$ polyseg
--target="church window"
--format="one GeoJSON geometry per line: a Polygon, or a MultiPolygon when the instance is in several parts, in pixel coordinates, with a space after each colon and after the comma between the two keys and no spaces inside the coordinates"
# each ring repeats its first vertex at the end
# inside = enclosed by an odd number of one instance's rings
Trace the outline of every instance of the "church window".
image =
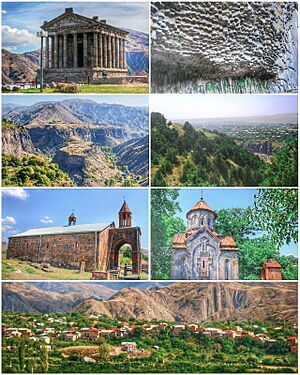
{"type": "Polygon", "coordinates": [[[47,243],[46,246],[47,250],[49,247],[49,243],[47,243]]]}
{"type": "Polygon", "coordinates": [[[228,259],[226,259],[225,262],[225,280],[230,280],[231,278],[230,260],[228,259]]]}

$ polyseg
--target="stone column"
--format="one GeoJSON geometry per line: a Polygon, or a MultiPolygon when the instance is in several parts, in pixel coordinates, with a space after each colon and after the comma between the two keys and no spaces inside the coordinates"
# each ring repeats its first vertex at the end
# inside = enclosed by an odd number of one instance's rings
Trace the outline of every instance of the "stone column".
{"type": "Polygon", "coordinates": [[[102,52],[103,45],[102,40],[103,42],[103,35],[101,32],[99,35],[98,49],[98,53],[99,67],[102,68],[103,66],[103,50],[102,52]]]}
{"type": "Polygon", "coordinates": [[[94,42],[93,51],[93,65],[94,67],[98,67],[98,33],[94,32],[93,35],[93,44],[94,42]]]}
{"type": "Polygon", "coordinates": [[[58,67],[61,68],[63,67],[63,39],[61,35],[59,35],[58,38],[58,67]]]}
{"type": "Polygon", "coordinates": [[[120,66],[123,70],[124,67],[124,63],[123,58],[124,57],[123,50],[123,40],[121,37],[120,42],[120,57],[121,61],[120,62],[120,66]]]}
{"type": "Polygon", "coordinates": [[[118,40],[119,56],[119,68],[122,69],[122,38],[119,38],[118,40]]]}
{"type": "Polygon", "coordinates": [[[124,38],[122,42],[123,46],[123,68],[126,69],[126,57],[125,44],[125,40],[124,38]]]}
{"type": "Polygon", "coordinates": [[[54,54],[53,59],[54,61],[53,68],[58,68],[58,35],[54,35],[54,54]]]}
{"type": "Polygon", "coordinates": [[[49,37],[44,38],[46,39],[45,55],[45,68],[49,68],[49,37]]]}
{"type": "Polygon", "coordinates": [[[116,68],[120,68],[120,61],[119,56],[120,58],[119,51],[119,37],[116,37],[116,68]]]}
{"type": "Polygon", "coordinates": [[[55,37],[51,36],[51,60],[50,58],[51,62],[51,69],[55,68],[54,67],[54,60],[55,62],[54,57],[54,38],[55,37]]]}
{"type": "Polygon", "coordinates": [[[77,68],[78,66],[78,48],[77,33],[74,33],[73,36],[73,68],[77,68]]]}
{"type": "Polygon", "coordinates": [[[63,34],[63,67],[66,68],[67,68],[67,34],[63,34]]]}
{"type": "Polygon", "coordinates": [[[115,38],[116,37],[112,36],[112,68],[115,68],[116,67],[116,63],[115,48],[115,38]]]}
{"type": "Polygon", "coordinates": [[[112,36],[108,35],[108,46],[107,50],[108,54],[108,66],[106,67],[111,68],[112,68],[112,58],[111,43],[111,37],[112,36]]]}
{"type": "Polygon", "coordinates": [[[87,67],[88,65],[87,47],[87,33],[84,33],[83,36],[83,62],[84,67],[87,67]]]}
{"type": "Polygon", "coordinates": [[[107,51],[108,53],[107,40],[107,35],[105,34],[102,36],[104,37],[103,40],[103,67],[106,68],[108,67],[108,55],[107,51]]]}

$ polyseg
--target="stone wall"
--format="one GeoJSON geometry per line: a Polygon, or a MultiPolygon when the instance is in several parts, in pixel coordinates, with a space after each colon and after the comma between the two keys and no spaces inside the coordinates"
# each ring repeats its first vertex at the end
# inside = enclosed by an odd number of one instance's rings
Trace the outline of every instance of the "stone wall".
{"type": "Polygon", "coordinates": [[[94,265],[98,258],[97,256],[98,252],[104,254],[107,247],[107,241],[109,230],[108,228],[97,234],[99,246],[95,242],[96,237],[94,232],[86,233],[79,233],[37,236],[25,237],[20,237],[10,238],[8,246],[7,258],[16,258],[27,261],[42,262],[49,263],[54,266],[72,269],[80,269],[80,265],[83,260],[85,263],[85,271],[91,271],[98,267],[94,265]]]}

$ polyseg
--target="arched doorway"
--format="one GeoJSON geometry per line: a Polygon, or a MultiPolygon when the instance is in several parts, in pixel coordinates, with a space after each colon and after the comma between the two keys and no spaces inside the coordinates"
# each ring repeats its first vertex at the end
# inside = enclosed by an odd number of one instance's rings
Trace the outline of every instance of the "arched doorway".
{"type": "MultiPolygon", "coordinates": [[[[136,252],[133,246],[127,241],[122,240],[115,244],[110,254],[109,265],[109,271],[113,271],[118,272],[119,278],[130,278],[130,276],[136,274],[136,263],[140,264],[141,260],[136,258],[136,252]]],[[[140,254],[137,256],[140,257],[140,254]]]]}

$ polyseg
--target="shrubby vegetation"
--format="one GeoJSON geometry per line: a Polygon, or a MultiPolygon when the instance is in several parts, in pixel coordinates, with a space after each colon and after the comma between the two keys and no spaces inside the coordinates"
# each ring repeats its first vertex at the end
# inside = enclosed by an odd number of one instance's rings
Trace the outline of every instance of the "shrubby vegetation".
{"type": "Polygon", "coordinates": [[[184,126],[176,125],[166,121],[165,117],[159,113],[151,113],[152,181],[152,186],[261,186],[297,186],[297,142],[295,138],[290,141],[271,159],[271,163],[266,163],[250,152],[240,146],[229,136],[223,133],[201,129],[195,129],[189,122],[185,122],[184,126]]]}
{"type": "Polygon", "coordinates": [[[49,163],[41,157],[35,156],[25,156],[18,158],[17,156],[2,154],[2,186],[60,186],[74,186],[74,184],[68,175],[59,169],[58,165],[53,163],[49,163]]]}

